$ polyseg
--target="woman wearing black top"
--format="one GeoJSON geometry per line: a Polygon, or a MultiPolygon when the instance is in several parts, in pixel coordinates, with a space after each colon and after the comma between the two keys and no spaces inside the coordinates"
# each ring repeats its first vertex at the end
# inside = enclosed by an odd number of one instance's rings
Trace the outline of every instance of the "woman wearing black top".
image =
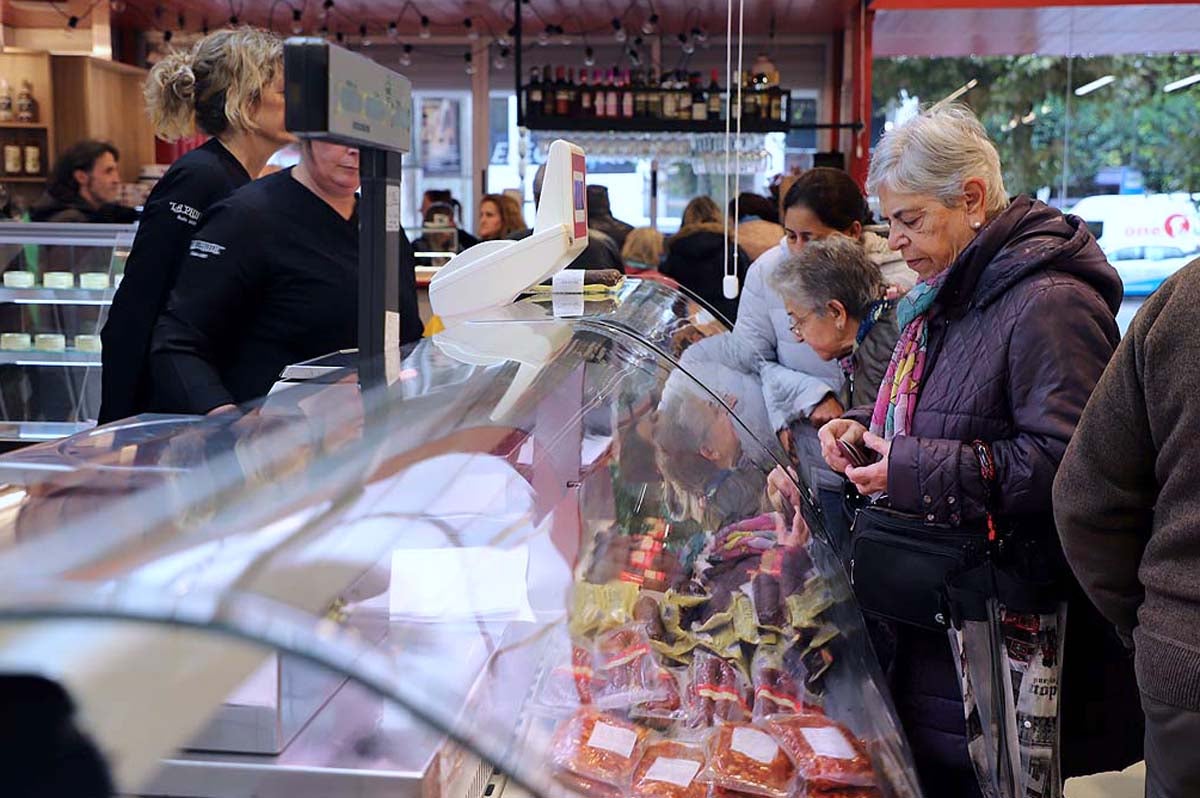
{"type": "Polygon", "coordinates": [[[268,32],[250,28],[215,31],[187,51],[170,55],[152,69],[145,90],[148,109],[158,136],[170,141],[192,133],[193,125],[214,138],[180,158],[156,185],[146,204],[125,271],[102,332],[102,399],[99,417],[102,424],[150,409],[151,382],[148,359],[153,327],[170,294],[190,240],[208,209],[259,174],[272,153],[294,139],[285,130],[281,39],[268,32]]]}
{"type": "Polygon", "coordinates": [[[284,366],[357,345],[358,225],[356,191],[359,184],[359,150],[325,142],[303,142],[300,164],[247,185],[210,210],[190,244],[167,308],[155,327],[151,356],[155,410],[197,414],[226,411],[234,405],[266,395],[284,366]]]}

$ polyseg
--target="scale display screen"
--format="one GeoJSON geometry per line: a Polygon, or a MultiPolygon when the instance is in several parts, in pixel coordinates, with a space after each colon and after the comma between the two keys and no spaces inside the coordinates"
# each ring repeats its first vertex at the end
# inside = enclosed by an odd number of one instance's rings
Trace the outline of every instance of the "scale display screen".
{"type": "Polygon", "coordinates": [[[286,123],[288,130],[299,136],[331,140],[354,146],[378,148],[395,152],[411,152],[412,130],[412,110],[411,85],[407,78],[361,55],[316,38],[294,37],[285,43],[286,123]]]}
{"type": "Polygon", "coordinates": [[[584,154],[577,152],[572,152],[572,169],[574,228],[573,234],[576,239],[586,238],[588,227],[586,179],[586,160],[584,154]]]}

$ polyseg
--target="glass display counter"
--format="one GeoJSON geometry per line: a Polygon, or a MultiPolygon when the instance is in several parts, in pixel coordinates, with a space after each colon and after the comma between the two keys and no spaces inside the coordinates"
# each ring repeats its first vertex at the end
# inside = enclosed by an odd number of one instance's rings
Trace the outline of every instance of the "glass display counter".
{"type": "Polygon", "coordinates": [[[422,341],[396,358],[387,387],[361,395],[350,371],[330,371],[302,389],[283,385],[242,413],[208,418],[140,417],[0,457],[0,682],[24,673],[64,686],[122,793],[183,796],[406,796],[472,798],[518,788],[540,796],[919,796],[911,761],[843,573],[812,505],[790,506],[766,484],[779,459],[733,414],[738,386],[699,381],[662,347],[674,340],[679,294],[630,283],[620,305],[590,317],[556,318],[534,302],[519,303],[422,341]]]}
{"type": "Polygon", "coordinates": [[[121,225],[33,223],[0,223],[0,260],[4,277],[0,287],[0,445],[60,438],[94,426],[100,403],[100,334],[137,227],[121,225]]]}

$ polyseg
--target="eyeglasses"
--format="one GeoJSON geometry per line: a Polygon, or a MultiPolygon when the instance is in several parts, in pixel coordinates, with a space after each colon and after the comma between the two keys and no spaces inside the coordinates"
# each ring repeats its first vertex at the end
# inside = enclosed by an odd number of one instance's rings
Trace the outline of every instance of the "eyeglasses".
{"type": "Polygon", "coordinates": [[[789,313],[789,317],[790,321],[789,330],[794,336],[798,337],[801,335],[800,331],[807,323],[813,314],[809,313],[802,317],[798,318],[789,313]]]}

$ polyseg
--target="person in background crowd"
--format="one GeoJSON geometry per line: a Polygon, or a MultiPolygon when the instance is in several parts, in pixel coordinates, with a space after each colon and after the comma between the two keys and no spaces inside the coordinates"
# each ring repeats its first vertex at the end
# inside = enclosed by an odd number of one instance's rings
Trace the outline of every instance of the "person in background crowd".
{"type": "Polygon", "coordinates": [[[45,193],[31,209],[30,220],[36,222],[109,223],[126,224],[137,220],[136,210],[115,203],[120,194],[121,180],[118,168],[119,152],[115,146],[107,142],[84,139],[68,148],[57,161],[45,193]]]}
{"type": "Polygon", "coordinates": [[[497,240],[507,238],[527,227],[518,203],[509,196],[498,194],[488,194],[481,199],[479,213],[478,236],[480,240],[497,240]]]}
{"type": "Polygon", "coordinates": [[[779,223],[779,215],[776,204],[769,199],[752,193],[744,192],[738,196],[736,209],[733,200],[729,202],[728,211],[729,217],[734,219],[735,209],[737,216],[738,242],[752,262],[777,245],[784,234],[783,228],[779,223]]]}
{"type": "MultiPolygon", "coordinates": [[[[151,356],[155,408],[162,412],[201,414],[231,410],[236,405],[265,395],[287,365],[357,345],[359,152],[354,148],[324,142],[304,141],[300,165],[250,183],[210,210],[193,239],[168,306],[156,325],[151,356]]],[[[401,321],[408,326],[406,340],[418,339],[422,327],[414,309],[401,308],[401,321]]]]}
{"type": "Polygon", "coordinates": [[[282,40],[268,31],[241,28],[216,31],[197,42],[191,49],[173,53],[154,66],[147,80],[145,91],[147,106],[156,134],[170,141],[192,133],[194,127],[213,137],[203,145],[179,158],[158,182],[147,201],[121,283],[102,331],[102,394],[99,420],[104,423],[146,411],[150,405],[149,347],[155,324],[168,298],[191,239],[207,210],[260,173],[273,152],[295,139],[285,130],[282,40]]]}
{"type": "Polygon", "coordinates": [[[1054,513],[1066,557],[1086,592],[1133,653],[1145,721],[1146,798],[1178,798],[1200,795],[1200,760],[1194,752],[1200,731],[1200,524],[1196,512],[1195,430],[1200,429],[1200,352],[1195,335],[1195,309],[1200,303],[1200,260],[1193,261],[1167,280],[1142,306],[1091,396],[1063,460],[1054,484],[1054,513]]]}
{"type": "Polygon", "coordinates": [[[634,229],[632,225],[614,218],[612,214],[608,190],[606,186],[593,184],[587,186],[588,222],[589,228],[604,233],[613,240],[618,250],[622,250],[627,236],[634,229]]]}
{"type": "MultiPolygon", "coordinates": [[[[610,237],[589,227],[588,232],[588,243],[584,250],[566,267],[571,269],[594,270],[614,269],[623,272],[625,268],[618,248],[610,237]]],[[[533,183],[535,209],[539,203],[545,175],[545,164],[541,164],[535,173],[533,183]]],[[[519,240],[529,237],[533,232],[530,227],[509,235],[511,240],[519,240]]]]}
{"type": "MultiPolygon", "coordinates": [[[[723,287],[726,265],[726,224],[719,208],[710,197],[700,196],[691,200],[685,208],[680,229],[669,241],[662,272],[693,292],[731,322],[736,322],[740,300],[724,298],[723,287]]],[[[728,263],[739,278],[739,285],[744,283],[749,262],[744,250],[733,248],[732,235],[729,239],[728,263]]]]}
{"type": "Polygon", "coordinates": [[[451,191],[447,189],[431,189],[424,191],[420,211],[423,219],[432,204],[444,204],[452,207],[454,214],[454,224],[457,229],[457,241],[464,250],[479,242],[479,239],[462,228],[462,210],[461,203],[453,197],[451,191]]]}
{"type": "MultiPolygon", "coordinates": [[[[1123,295],[1121,281],[1084,223],[1025,195],[1009,202],[996,149],[971,111],[960,105],[937,106],[884,135],[872,154],[868,182],[890,222],[889,243],[921,278],[897,308],[901,334],[874,408],[857,408],[820,429],[821,448],[830,468],[845,474],[863,496],[886,494],[889,507],[942,525],[982,524],[988,502],[975,441],[989,448],[995,467],[995,503],[1001,526],[1015,531],[1009,545],[1056,583],[1068,605],[1061,677],[1061,763],[1064,777],[1122,767],[1141,758],[1141,731],[1131,667],[1117,638],[1089,604],[1065,564],[1054,524],[1050,497],[1055,474],[1084,407],[1119,338],[1115,316],[1123,295]],[[852,467],[838,440],[872,449],[881,458],[870,466],[852,467]]],[[[891,672],[892,693],[928,797],[964,798],[982,794],[968,752],[961,683],[945,632],[895,623],[895,649],[891,672]]]]}
{"type": "MultiPolygon", "coordinates": [[[[454,209],[450,205],[442,203],[433,203],[424,212],[424,233],[412,242],[414,253],[445,252],[456,254],[466,249],[456,238],[455,233],[454,209]]],[[[440,255],[435,257],[426,257],[418,258],[418,265],[441,267],[448,261],[450,256],[440,255]]]]}
{"type": "Polygon", "coordinates": [[[632,276],[639,276],[647,272],[657,272],[661,264],[664,250],[664,237],[657,229],[650,227],[643,227],[632,230],[626,238],[621,253],[626,269],[626,273],[632,276]]]}

